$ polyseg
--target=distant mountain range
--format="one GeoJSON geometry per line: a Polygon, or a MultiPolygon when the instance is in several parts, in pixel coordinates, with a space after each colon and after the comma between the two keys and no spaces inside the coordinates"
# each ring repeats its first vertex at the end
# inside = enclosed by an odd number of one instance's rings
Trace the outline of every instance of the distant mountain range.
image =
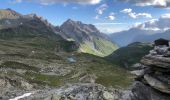
{"type": "Polygon", "coordinates": [[[145,35],[141,36],[139,35],[140,38],[135,38],[134,41],[145,42],[152,42],[157,39],[162,38],[170,40],[170,30],[168,30],[164,32],[160,32],[150,35],[151,36],[145,35]]]}
{"type": "Polygon", "coordinates": [[[132,28],[128,30],[115,33],[114,33],[108,36],[111,38],[112,42],[113,41],[118,44],[118,45],[122,47],[123,46],[127,46],[129,44],[136,42],[142,42],[146,43],[148,42],[152,42],[157,39],[161,38],[170,39],[170,30],[164,31],[164,32],[157,30],[159,31],[151,30],[144,30],[136,28],[132,28]]]}
{"type": "Polygon", "coordinates": [[[99,56],[105,56],[110,54],[115,50],[119,47],[118,46],[109,40],[109,38],[98,30],[94,25],[89,24],[85,24],[79,21],[74,21],[70,19],[65,22],[60,26],[55,26],[51,25],[48,21],[39,16],[35,14],[24,15],[17,13],[17,12],[10,9],[2,9],[4,10],[0,10],[0,38],[16,38],[20,37],[24,38],[33,37],[33,38],[38,37],[49,38],[54,41],[60,44],[60,43],[56,41],[65,41],[65,42],[61,42],[62,46],[62,47],[66,48],[67,47],[66,45],[73,41],[80,52],[88,53],[93,54],[99,56]],[[67,43],[65,44],[66,41],[67,43]]]}
{"type": "Polygon", "coordinates": [[[69,41],[63,38],[59,35],[58,36],[59,32],[56,31],[54,26],[52,25],[46,20],[41,17],[37,16],[36,14],[22,15],[10,9],[3,9],[5,10],[0,10],[0,39],[11,40],[29,41],[31,44],[31,42],[35,43],[34,45],[44,48],[46,48],[58,51],[68,51],[73,50],[73,45],[76,49],[76,45],[73,41],[69,41]]]}
{"type": "MultiPolygon", "coordinates": [[[[124,69],[118,67],[111,63],[106,59],[97,56],[105,56],[110,54],[118,47],[108,39],[106,35],[103,34],[95,28],[95,26],[83,23],[78,21],[68,20],[60,26],[55,26],[51,25],[48,21],[40,17],[35,14],[23,15],[16,12],[10,9],[0,10],[0,75],[0,99],[4,100],[8,100],[15,97],[20,96],[22,94],[30,92],[34,92],[41,96],[30,98],[25,98],[30,100],[35,99],[49,99],[58,97],[59,96],[54,96],[52,91],[55,89],[54,93],[59,89],[66,86],[66,87],[71,84],[76,84],[92,83],[93,87],[95,83],[100,84],[101,88],[104,89],[103,86],[110,87],[127,87],[132,81],[130,73],[124,69]],[[42,91],[42,93],[36,92],[40,90],[42,91]],[[43,92],[47,90],[47,93],[43,92]]],[[[79,89],[87,92],[87,89],[93,90],[91,86],[84,84],[87,86],[79,89]]],[[[77,92],[77,89],[72,90],[77,92]]],[[[98,93],[102,91],[96,92],[98,93]]]]}

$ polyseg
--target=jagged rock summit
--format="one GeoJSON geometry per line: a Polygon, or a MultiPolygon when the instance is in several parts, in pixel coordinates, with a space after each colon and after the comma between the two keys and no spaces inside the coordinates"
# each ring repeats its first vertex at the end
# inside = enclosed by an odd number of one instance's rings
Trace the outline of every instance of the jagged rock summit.
{"type": "Polygon", "coordinates": [[[76,42],[77,50],[79,47],[79,51],[82,52],[92,54],[99,56],[105,56],[110,54],[118,48],[118,46],[109,40],[107,36],[99,31],[94,25],[90,24],[85,24],[79,21],[76,21],[69,19],[60,26],[55,26],[51,24],[45,19],[42,17],[35,14],[33,14],[23,15],[11,9],[0,9],[0,31],[2,31],[0,35],[0,38],[24,36],[25,37],[41,36],[46,37],[56,37],[56,39],[58,39],[68,41],[74,41],[76,42]]]}
{"type": "Polygon", "coordinates": [[[1,10],[0,11],[0,16],[1,14],[0,19],[16,19],[21,17],[21,14],[20,14],[13,10],[9,8],[1,10]]]}
{"type": "Polygon", "coordinates": [[[63,23],[60,27],[60,29],[64,34],[65,32],[64,37],[70,37],[74,40],[75,40],[78,45],[80,45],[80,49],[78,49],[82,52],[88,53],[100,56],[106,56],[110,54],[118,48],[118,47],[115,43],[111,42],[107,36],[99,31],[94,25],[90,24],[84,24],[84,23],[79,21],[75,21],[71,19],[68,19],[67,21],[63,23]]]}
{"type": "Polygon", "coordinates": [[[91,41],[93,40],[93,36],[95,36],[105,39],[107,39],[107,36],[100,32],[94,25],[90,24],[85,24],[79,21],[75,21],[71,19],[69,19],[61,25],[61,30],[67,34],[79,43],[85,41],[91,41]]]}

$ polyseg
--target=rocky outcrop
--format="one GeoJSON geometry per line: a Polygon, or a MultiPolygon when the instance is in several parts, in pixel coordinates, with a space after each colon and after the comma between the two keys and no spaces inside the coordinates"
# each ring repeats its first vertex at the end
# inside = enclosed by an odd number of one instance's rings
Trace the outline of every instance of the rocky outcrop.
{"type": "Polygon", "coordinates": [[[137,82],[134,83],[133,88],[132,88],[130,93],[126,94],[128,95],[127,98],[123,99],[124,100],[170,100],[170,98],[169,94],[166,94],[158,91],[152,88],[152,87],[142,83],[142,82],[137,81],[137,82]]]}
{"type": "Polygon", "coordinates": [[[16,96],[22,94],[20,93],[25,93],[23,92],[33,90],[33,85],[32,85],[24,79],[20,77],[12,75],[14,76],[12,77],[7,76],[1,77],[4,75],[1,75],[0,80],[0,100],[8,100],[8,99],[16,96]]]}
{"type": "Polygon", "coordinates": [[[130,100],[170,100],[170,56],[170,48],[168,44],[167,46],[167,40],[163,40],[163,43],[161,38],[160,40],[156,40],[154,49],[149,52],[151,53],[142,58],[141,63],[142,69],[142,73],[140,74],[136,74],[138,77],[136,79],[138,82],[134,85],[132,89],[132,93],[130,97],[130,100]]]}
{"type": "Polygon", "coordinates": [[[118,47],[115,43],[111,42],[109,38],[104,34],[99,31],[94,25],[90,24],[85,24],[79,21],[76,21],[69,19],[65,22],[59,27],[57,28],[56,26],[56,30],[57,30],[61,31],[62,35],[61,36],[65,38],[68,37],[69,37],[74,40],[79,47],[79,51],[86,53],[87,53],[99,56],[106,56],[110,54],[118,48],[118,47]]]}
{"type": "Polygon", "coordinates": [[[120,92],[119,90],[113,89],[115,90],[111,89],[108,89],[103,86],[98,84],[88,83],[77,83],[75,84],[64,86],[60,88],[56,89],[45,90],[35,91],[33,95],[32,93],[32,96],[25,98],[25,100],[33,100],[31,99],[39,100],[40,98],[44,100],[120,100],[119,98],[121,97],[120,92]]]}

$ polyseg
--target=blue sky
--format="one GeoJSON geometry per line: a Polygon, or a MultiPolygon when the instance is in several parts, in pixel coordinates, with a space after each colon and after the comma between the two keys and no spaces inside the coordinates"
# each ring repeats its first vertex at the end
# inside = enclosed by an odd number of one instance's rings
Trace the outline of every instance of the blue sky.
{"type": "MultiPolygon", "coordinates": [[[[40,0],[0,0],[0,9],[3,9],[10,8],[22,14],[26,14],[35,13],[38,15],[43,17],[53,24],[56,25],[60,25],[69,18],[74,20],[78,20],[88,24],[93,24],[97,26],[97,28],[103,32],[110,33],[119,31],[124,30],[126,30],[131,27],[136,23],[139,23],[148,21],[152,19],[158,19],[161,15],[166,13],[170,13],[170,9],[165,9],[169,7],[163,7],[167,0],[160,0],[161,2],[158,1],[158,4],[157,3],[149,2],[150,1],[155,1],[157,0],[148,0],[148,2],[144,2],[141,0],[138,1],[142,1],[137,3],[136,4],[135,0],[126,0],[126,1],[130,1],[128,2],[119,2],[121,1],[120,0],[70,0],[40,0]],[[161,7],[155,7],[159,4],[161,7]],[[146,4],[151,4],[149,5],[144,5],[146,4]]],[[[125,0],[121,0],[122,1],[125,1],[125,0]]]]}

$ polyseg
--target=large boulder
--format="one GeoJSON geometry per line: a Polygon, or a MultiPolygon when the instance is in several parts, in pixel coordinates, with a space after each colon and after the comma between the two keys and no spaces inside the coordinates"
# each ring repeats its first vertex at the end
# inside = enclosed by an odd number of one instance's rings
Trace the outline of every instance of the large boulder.
{"type": "Polygon", "coordinates": [[[144,75],[144,78],[150,86],[164,93],[166,93],[170,94],[170,85],[166,84],[159,80],[155,78],[150,75],[146,74],[148,75],[144,75]]]}
{"type": "Polygon", "coordinates": [[[154,41],[156,47],[157,46],[164,45],[169,46],[169,40],[164,39],[160,38],[160,39],[154,41]]]}
{"type": "Polygon", "coordinates": [[[137,74],[137,78],[135,79],[139,82],[136,82],[136,83],[131,90],[131,92],[132,92],[127,100],[170,100],[170,52],[169,41],[164,39],[159,39],[155,41],[155,48],[149,52],[151,53],[147,55],[141,59],[141,64],[146,67],[144,67],[142,72],[139,73],[139,70],[138,72],[134,71],[133,73],[137,74]]]}
{"type": "Polygon", "coordinates": [[[106,91],[105,92],[104,90],[103,95],[104,100],[115,100],[113,95],[110,93],[106,91]]]}
{"type": "Polygon", "coordinates": [[[131,92],[132,90],[132,92],[127,99],[123,99],[126,100],[170,100],[170,95],[169,94],[165,94],[158,91],[157,91],[151,87],[146,85],[142,83],[137,81],[138,82],[135,82],[133,86],[131,92]]]}
{"type": "Polygon", "coordinates": [[[144,57],[143,58],[141,61],[142,64],[149,66],[154,66],[163,68],[167,68],[170,69],[170,58],[168,58],[160,56],[154,56],[148,55],[144,57]]]}

